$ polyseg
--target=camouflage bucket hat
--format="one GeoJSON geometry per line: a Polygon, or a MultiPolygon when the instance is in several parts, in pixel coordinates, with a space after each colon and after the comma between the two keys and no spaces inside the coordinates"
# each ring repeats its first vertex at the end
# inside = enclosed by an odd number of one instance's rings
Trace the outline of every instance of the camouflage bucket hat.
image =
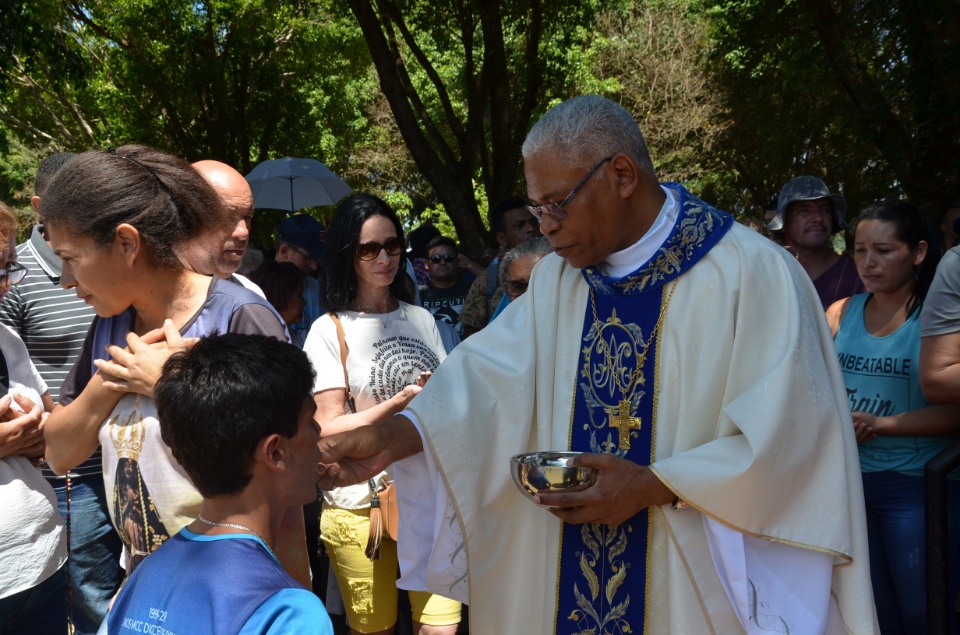
{"type": "Polygon", "coordinates": [[[831,193],[825,183],[820,179],[814,176],[799,176],[790,180],[782,189],[779,196],[776,215],[769,221],[767,228],[773,231],[783,230],[786,210],[792,202],[814,200],[826,198],[831,200],[834,213],[835,221],[832,234],[849,227],[845,219],[847,209],[847,205],[843,195],[831,193]]]}

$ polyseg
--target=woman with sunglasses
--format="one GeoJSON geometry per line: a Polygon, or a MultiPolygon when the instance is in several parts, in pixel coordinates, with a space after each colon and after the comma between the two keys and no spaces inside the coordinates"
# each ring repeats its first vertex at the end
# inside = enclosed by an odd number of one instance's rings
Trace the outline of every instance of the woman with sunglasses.
{"type": "MultiPolygon", "coordinates": [[[[360,193],[339,204],[328,229],[324,266],[325,276],[324,305],[332,312],[314,322],[304,347],[317,373],[315,388],[316,416],[324,436],[379,422],[401,411],[418,392],[421,384],[446,356],[433,316],[424,309],[410,304],[405,287],[405,256],[403,234],[397,215],[382,199],[360,193]],[[335,315],[343,330],[346,358],[344,368],[335,315]]],[[[380,490],[393,479],[389,471],[380,474],[369,483],[325,491],[320,531],[343,598],[352,633],[392,634],[397,617],[397,543],[384,538],[379,559],[371,560],[366,556],[373,490],[380,490]]],[[[453,635],[460,620],[460,603],[427,593],[410,592],[415,634],[453,635]]]]}
{"type": "MultiPolygon", "coordinates": [[[[124,545],[127,575],[163,542],[196,519],[202,497],[163,441],[152,392],[157,373],[143,373],[141,364],[178,347],[182,339],[227,332],[263,334],[286,340],[283,322],[266,301],[238,284],[189,271],[180,259],[184,246],[201,235],[222,234],[220,245],[229,236],[229,219],[218,195],[197,171],[181,159],[149,147],[130,145],[111,151],[90,151],[76,156],[56,174],[43,199],[45,225],[53,250],[63,262],[61,284],[93,307],[95,314],[79,357],[62,386],[60,403],[46,426],[48,464],[61,474],[86,460],[101,445],[103,453],[103,473],[111,519],[124,545]]],[[[302,511],[299,525],[281,528],[282,536],[266,536],[290,573],[309,583],[305,546],[283,531],[289,531],[303,541],[302,511]]],[[[245,525],[242,518],[209,518],[214,523],[245,525]]]]}

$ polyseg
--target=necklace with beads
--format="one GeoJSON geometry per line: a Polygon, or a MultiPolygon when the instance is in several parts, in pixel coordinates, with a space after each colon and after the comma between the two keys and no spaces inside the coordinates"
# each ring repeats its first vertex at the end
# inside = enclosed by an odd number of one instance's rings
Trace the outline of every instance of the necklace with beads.
{"type": "Polygon", "coordinates": [[[246,531],[259,538],[263,545],[274,559],[279,562],[279,560],[267,542],[260,533],[253,529],[242,525],[230,523],[222,523],[211,521],[198,514],[197,519],[198,520],[211,526],[223,528],[238,529],[246,531]]]}
{"type": "Polygon", "coordinates": [[[620,447],[625,450],[630,449],[630,431],[641,429],[641,418],[631,416],[631,402],[629,398],[638,382],[644,385],[644,380],[642,369],[653,341],[662,328],[663,319],[676,286],[675,282],[668,290],[661,307],[658,319],[643,348],[638,355],[635,369],[627,383],[622,382],[614,364],[614,353],[610,345],[602,336],[603,324],[598,319],[594,289],[590,287],[590,301],[598,340],[597,349],[603,356],[608,369],[621,393],[621,397],[617,409],[608,409],[608,428],[617,428],[620,447]]]}

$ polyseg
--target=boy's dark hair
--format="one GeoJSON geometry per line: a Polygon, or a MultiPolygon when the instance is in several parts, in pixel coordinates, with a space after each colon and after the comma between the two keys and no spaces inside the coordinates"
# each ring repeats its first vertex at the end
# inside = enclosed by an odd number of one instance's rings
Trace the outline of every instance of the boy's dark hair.
{"type": "Polygon", "coordinates": [[[307,355],[295,346],[267,336],[230,333],[202,338],[191,350],[175,354],[166,363],[154,390],[162,438],[204,497],[238,493],[250,482],[253,455],[257,445],[263,438],[276,433],[288,439],[296,434],[304,400],[312,398],[315,375],[307,355]]]}
{"type": "Polygon", "coordinates": [[[427,246],[427,254],[429,255],[430,251],[436,247],[442,246],[451,247],[456,255],[459,251],[456,243],[452,238],[440,235],[442,236],[437,236],[430,240],[427,246]]]}
{"type": "Polygon", "coordinates": [[[506,225],[505,216],[506,212],[514,209],[526,207],[526,199],[519,196],[511,196],[497,203],[490,211],[488,216],[488,220],[491,231],[495,233],[506,233],[506,225]]]}
{"type": "Polygon", "coordinates": [[[49,156],[40,161],[35,177],[34,188],[35,195],[42,197],[47,185],[54,175],[69,161],[77,155],[77,153],[69,152],[61,152],[49,156]]]}

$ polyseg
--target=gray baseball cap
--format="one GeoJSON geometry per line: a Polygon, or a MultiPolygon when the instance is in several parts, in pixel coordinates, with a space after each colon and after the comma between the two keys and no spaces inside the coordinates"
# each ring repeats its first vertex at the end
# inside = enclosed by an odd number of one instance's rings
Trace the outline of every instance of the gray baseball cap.
{"type": "Polygon", "coordinates": [[[776,215],[769,221],[767,228],[773,231],[779,231],[783,229],[786,211],[790,203],[797,201],[806,201],[826,198],[831,200],[835,218],[833,233],[849,227],[844,218],[848,209],[843,195],[831,193],[825,183],[820,179],[814,176],[805,175],[796,177],[790,180],[782,189],[779,196],[776,215]]]}

